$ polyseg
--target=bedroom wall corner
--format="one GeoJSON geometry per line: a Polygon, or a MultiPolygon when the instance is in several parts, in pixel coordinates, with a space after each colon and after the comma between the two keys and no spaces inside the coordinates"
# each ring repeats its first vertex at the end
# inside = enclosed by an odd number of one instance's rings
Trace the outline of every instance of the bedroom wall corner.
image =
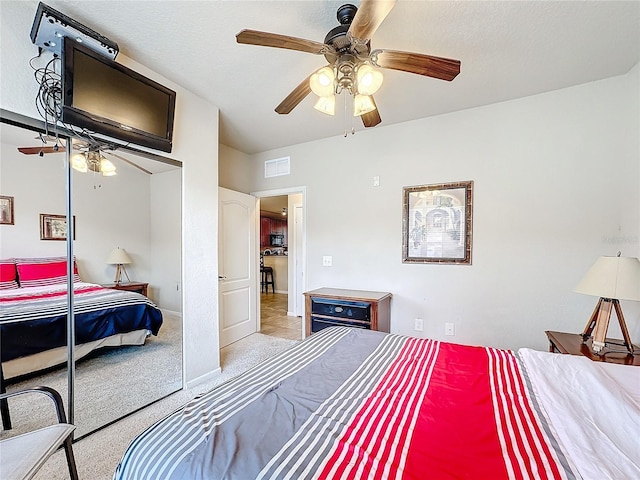
{"type": "Polygon", "coordinates": [[[253,164],[250,159],[249,155],[222,144],[219,144],[219,186],[225,188],[245,193],[249,193],[251,191],[248,187],[247,179],[251,178],[253,174],[253,164]]]}
{"type": "Polygon", "coordinates": [[[185,321],[184,350],[184,381],[187,385],[216,371],[220,366],[219,341],[218,295],[218,148],[202,149],[202,138],[214,145],[218,143],[219,110],[214,107],[203,108],[203,100],[193,95],[184,96],[176,113],[189,121],[177,132],[182,154],[176,151],[183,159],[182,215],[183,275],[183,313],[185,321]]]}

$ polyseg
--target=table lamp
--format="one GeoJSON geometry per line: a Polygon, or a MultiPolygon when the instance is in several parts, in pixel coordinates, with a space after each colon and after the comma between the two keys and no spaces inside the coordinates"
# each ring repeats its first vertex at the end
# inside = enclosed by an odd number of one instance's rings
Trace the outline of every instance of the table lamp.
{"type": "Polygon", "coordinates": [[[122,278],[122,272],[126,277],[129,284],[131,281],[126,271],[125,264],[131,264],[132,260],[124,249],[117,247],[111,251],[106,263],[109,264],[116,265],[116,272],[114,282],[118,286],[121,282],[122,278]]]}
{"type": "Polygon", "coordinates": [[[575,292],[600,297],[582,335],[584,343],[593,335],[592,349],[597,355],[603,349],[606,343],[606,336],[612,311],[615,310],[624,340],[624,345],[631,355],[634,349],[622,312],[619,300],[625,300],[640,301],[640,259],[631,257],[621,257],[619,251],[617,256],[601,256],[589,270],[574,290],[575,292]]]}

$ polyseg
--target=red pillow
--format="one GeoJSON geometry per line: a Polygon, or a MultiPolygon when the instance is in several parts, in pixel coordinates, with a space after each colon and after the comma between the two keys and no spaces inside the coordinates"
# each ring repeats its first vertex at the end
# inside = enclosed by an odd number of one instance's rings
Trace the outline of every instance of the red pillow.
{"type": "MultiPolygon", "coordinates": [[[[16,263],[19,281],[21,287],[28,287],[61,284],[67,283],[67,264],[66,257],[50,257],[48,258],[20,258],[16,259],[16,263]]],[[[74,258],[74,282],[81,282],[78,272],[76,263],[74,258]]]]}
{"type": "Polygon", "coordinates": [[[18,288],[18,284],[16,280],[16,267],[15,260],[11,259],[0,260],[0,289],[7,289],[18,288]]]}

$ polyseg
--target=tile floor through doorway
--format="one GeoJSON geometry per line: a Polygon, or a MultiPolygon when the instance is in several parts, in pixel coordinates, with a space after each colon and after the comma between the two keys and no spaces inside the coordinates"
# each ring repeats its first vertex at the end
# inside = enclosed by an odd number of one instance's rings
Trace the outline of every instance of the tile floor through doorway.
{"type": "Polygon", "coordinates": [[[261,306],[260,333],[277,337],[295,340],[301,340],[302,336],[302,318],[294,316],[287,316],[288,295],[279,293],[261,293],[261,306]]]}

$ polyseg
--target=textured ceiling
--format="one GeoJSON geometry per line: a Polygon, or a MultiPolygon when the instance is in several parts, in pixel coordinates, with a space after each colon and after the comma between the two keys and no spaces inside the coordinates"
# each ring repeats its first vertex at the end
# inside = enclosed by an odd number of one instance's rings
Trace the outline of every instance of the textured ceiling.
{"type": "MultiPolygon", "coordinates": [[[[400,0],[372,38],[372,47],[411,51],[461,60],[461,74],[451,83],[407,73],[384,70],[384,85],[375,97],[383,122],[378,127],[536,94],[627,73],[640,59],[640,1],[432,1],[400,0]]],[[[199,95],[220,108],[220,142],[248,154],[342,134],[345,128],[363,129],[360,119],[326,116],[313,109],[313,95],[308,96],[290,115],[278,115],[273,109],[312,71],[326,64],[324,57],[294,51],[237,44],[234,37],[243,27],[320,41],[338,23],[335,16],[341,1],[53,1],[44,2],[117,42],[121,52],[199,95]]],[[[28,16],[30,26],[38,3],[33,0],[14,2],[2,0],[3,16],[9,8],[16,15],[28,16]]]]}

